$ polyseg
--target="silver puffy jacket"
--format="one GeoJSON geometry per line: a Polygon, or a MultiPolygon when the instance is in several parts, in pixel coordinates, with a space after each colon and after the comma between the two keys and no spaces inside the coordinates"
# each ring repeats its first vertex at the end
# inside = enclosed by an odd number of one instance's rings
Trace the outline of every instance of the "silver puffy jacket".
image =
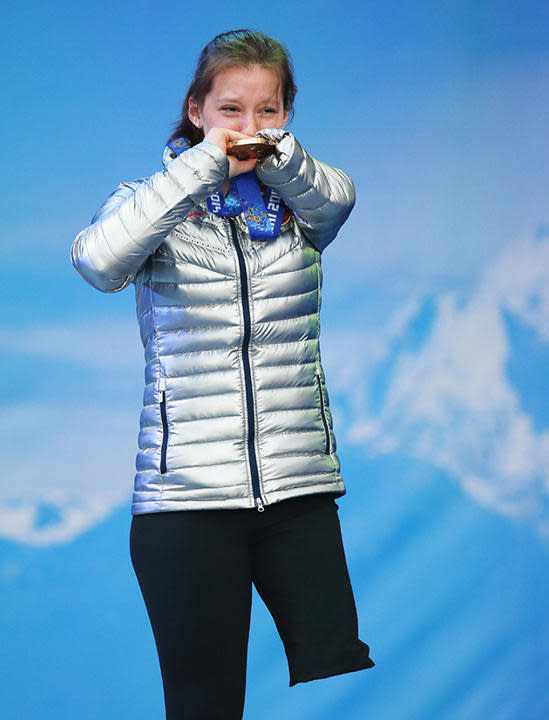
{"type": "Polygon", "coordinates": [[[84,279],[103,292],[116,292],[134,282],[140,332],[145,351],[145,386],[132,509],[133,514],[172,510],[256,508],[296,496],[322,492],[344,493],[319,345],[322,273],[321,252],[333,239],[354,205],[354,187],[347,174],[314,160],[289,132],[278,144],[279,154],[266,159],[256,171],[260,181],[276,190],[291,211],[277,239],[252,242],[243,216],[227,218],[208,212],[206,201],[228,178],[228,158],[218,147],[206,140],[173,159],[171,149],[164,149],[163,169],[150,177],[120,184],[73,243],[71,261],[84,279]]]}

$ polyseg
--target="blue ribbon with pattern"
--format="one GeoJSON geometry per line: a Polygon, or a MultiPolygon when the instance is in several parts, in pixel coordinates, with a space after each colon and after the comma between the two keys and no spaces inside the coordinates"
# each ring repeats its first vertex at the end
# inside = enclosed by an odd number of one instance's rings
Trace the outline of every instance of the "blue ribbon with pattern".
{"type": "MultiPolygon", "coordinates": [[[[272,239],[278,237],[286,208],[277,192],[271,188],[266,188],[265,192],[266,198],[262,194],[256,173],[252,171],[235,176],[231,179],[228,193],[224,198],[221,188],[206,200],[210,212],[226,217],[239,215],[245,212],[245,218],[252,240],[261,241],[272,239]]],[[[168,146],[178,155],[191,147],[190,143],[184,136],[168,142],[168,146]]]]}

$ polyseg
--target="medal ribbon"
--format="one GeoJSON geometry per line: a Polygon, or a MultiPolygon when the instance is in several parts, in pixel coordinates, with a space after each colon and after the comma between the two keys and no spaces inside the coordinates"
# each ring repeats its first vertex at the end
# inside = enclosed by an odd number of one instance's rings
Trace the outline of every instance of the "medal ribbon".
{"type": "MultiPolygon", "coordinates": [[[[271,188],[266,188],[266,199],[262,194],[255,171],[252,171],[238,175],[231,179],[228,193],[224,199],[221,188],[206,200],[210,212],[226,217],[239,215],[244,212],[251,239],[257,241],[273,239],[278,236],[286,208],[278,194],[271,188]]],[[[167,144],[177,155],[192,147],[186,138],[177,138],[167,144]]]]}

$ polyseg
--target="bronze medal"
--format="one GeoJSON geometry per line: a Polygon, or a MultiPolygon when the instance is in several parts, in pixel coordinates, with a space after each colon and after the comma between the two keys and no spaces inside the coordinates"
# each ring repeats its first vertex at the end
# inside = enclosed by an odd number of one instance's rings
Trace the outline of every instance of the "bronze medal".
{"type": "Polygon", "coordinates": [[[231,155],[235,157],[239,160],[248,160],[254,158],[262,160],[275,152],[276,145],[269,141],[260,137],[248,138],[232,141],[228,144],[227,151],[227,155],[231,155]]]}

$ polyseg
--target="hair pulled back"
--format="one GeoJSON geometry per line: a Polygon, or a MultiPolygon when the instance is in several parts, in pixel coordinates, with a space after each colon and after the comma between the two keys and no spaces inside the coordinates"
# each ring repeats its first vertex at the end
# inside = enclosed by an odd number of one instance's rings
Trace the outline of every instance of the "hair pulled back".
{"type": "Polygon", "coordinates": [[[278,73],[282,84],[282,92],[285,111],[292,112],[294,100],[297,90],[294,80],[292,62],[288,51],[280,42],[260,32],[247,29],[229,31],[218,35],[205,46],[200,55],[193,78],[182,105],[181,117],[167,142],[184,135],[194,145],[202,141],[204,137],[203,130],[195,126],[190,120],[188,114],[189,98],[193,98],[201,106],[211,89],[215,75],[228,67],[258,65],[271,69],[278,73]]]}

